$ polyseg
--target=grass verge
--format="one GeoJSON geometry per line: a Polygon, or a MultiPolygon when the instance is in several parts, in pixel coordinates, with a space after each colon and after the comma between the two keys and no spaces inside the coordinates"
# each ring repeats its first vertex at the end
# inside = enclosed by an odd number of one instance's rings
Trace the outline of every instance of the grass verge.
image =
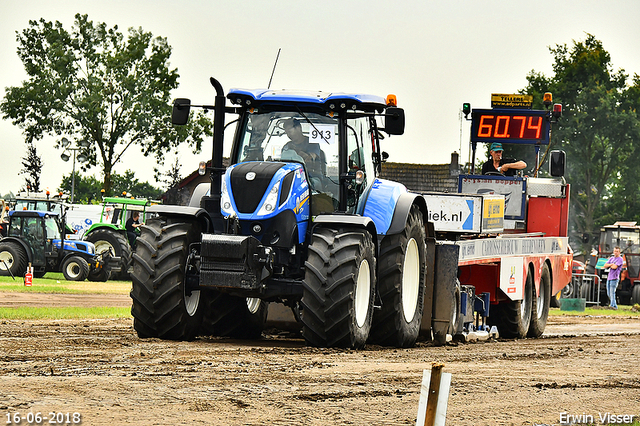
{"type": "Polygon", "coordinates": [[[130,307],[92,307],[88,308],[74,307],[16,307],[14,308],[0,308],[0,319],[20,320],[45,319],[90,319],[113,318],[131,318],[130,307]]]}
{"type": "Polygon", "coordinates": [[[29,287],[24,286],[22,278],[17,276],[15,281],[9,276],[0,276],[0,292],[24,292],[70,294],[129,294],[131,287],[131,281],[111,281],[103,282],[81,281],[66,281],[62,273],[47,273],[43,278],[33,278],[33,285],[29,287]]]}
{"type": "Polygon", "coordinates": [[[548,315],[557,316],[609,316],[640,317],[640,309],[636,309],[634,310],[632,306],[620,305],[617,310],[612,310],[605,307],[588,307],[583,311],[564,311],[557,308],[551,308],[548,315]]]}

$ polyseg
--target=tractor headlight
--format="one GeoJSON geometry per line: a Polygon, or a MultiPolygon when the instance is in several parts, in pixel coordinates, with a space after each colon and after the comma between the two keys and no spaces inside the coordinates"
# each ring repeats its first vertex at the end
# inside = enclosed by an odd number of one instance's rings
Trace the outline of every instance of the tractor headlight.
{"type": "Polygon", "coordinates": [[[226,180],[223,176],[222,180],[221,191],[221,208],[223,212],[227,215],[233,215],[234,213],[231,202],[230,197],[227,190],[226,180]]]}
{"type": "Polygon", "coordinates": [[[258,212],[258,215],[266,215],[271,213],[275,210],[277,206],[278,196],[280,185],[280,181],[278,181],[272,188],[269,192],[263,204],[258,212]]]}

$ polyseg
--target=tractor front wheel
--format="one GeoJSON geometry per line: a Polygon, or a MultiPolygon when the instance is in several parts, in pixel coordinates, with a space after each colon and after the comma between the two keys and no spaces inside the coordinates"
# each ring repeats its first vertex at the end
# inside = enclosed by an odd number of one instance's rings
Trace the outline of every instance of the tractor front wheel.
{"type": "Polygon", "coordinates": [[[365,344],[371,328],[375,287],[375,273],[376,267],[372,237],[367,231],[359,229],[338,229],[318,228],[312,236],[308,258],[305,264],[306,269],[303,284],[301,320],[303,324],[303,336],[309,345],[322,347],[362,348],[365,344]]]}
{"type": "Polygon", "coordinates": [[[140,338],[153,337],[172,340],[192,340],[198,333],[202,321],[203,305],[200,300],[201,291],[187,288],[187,273],[195,273],[192,268],[198,267],[195,256],[191,256],[191,244],[200,242],[201,228],[196,222],[185,222],[180,219],[159,217],[149,220],[147,224],[141,228],[141,234],[137,241],[136,251],[133,257],[132,288],[130,295],[133,301],[131,312],[134,319],[134,328],[140,338]]]}
{"type": "Polygon", "coordinates": [[[73,281],[84,281],[87,277],[89,272],[89,268],[88,264],[86,260],[78,256],[69,256],[62,264],[62,272],[66,280],[73,281]]]}

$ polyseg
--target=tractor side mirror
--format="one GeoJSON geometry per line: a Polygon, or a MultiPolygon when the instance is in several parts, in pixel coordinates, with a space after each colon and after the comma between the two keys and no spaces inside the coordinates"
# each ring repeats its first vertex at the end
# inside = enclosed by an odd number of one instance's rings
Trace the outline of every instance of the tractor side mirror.
{"type": "Polygon", "coordinates": [[[564,151],[559,150],[555,150],[551,152],[549,165],[550,169],[550,175],[554,177],[560,177],[564,176],[566,167],[566,155],[564,151]]]}
{"type": "Polygon", "coordinates": [[[393,107],[388,107],[385,112],[385,126],[384,131],[391,135],[401,135],[404,133],[405,123],[405,116],[403,108],[393,107]]]}
{"type": "Polygon", "coordinates": [[[185,98],[178,98],[174,100],[172,114],[172,124],[177,125],[185,125],[188,121],[190,110],[190,100],[185,98]]]}

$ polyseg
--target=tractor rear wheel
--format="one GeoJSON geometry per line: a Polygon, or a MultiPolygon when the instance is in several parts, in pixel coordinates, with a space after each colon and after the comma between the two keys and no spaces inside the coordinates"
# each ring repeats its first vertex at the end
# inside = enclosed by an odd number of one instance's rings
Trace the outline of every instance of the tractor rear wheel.
{"type": "Polygon", "coordinates": [[[551,274],[547,263],[544,264],[541,276],[539,292],[537,297],[532,297],[532,307],[531,320],[528,333],[528,337],[540,337],[543,333],[546,326],[550,306],[551,274]]]}
{"type": "Polygon", "coordinates": [[[522,300],[504,302],[491,307],[492,311],[490,318],[490,323],[497,326],[501,337],[508,338],[522,338],[526,337],[530,324],[532,312],[533,284],[533,280],[532,271],[528,270],[522,300]]]}
{"type": "Polygon", "coordinates": [[[204,311],[200,335],[211,336],[229,337],[241,339],[259,339],[262,334],[267,314],[267,303],[257,298],[246,298],[234,296],[214,290],[207,290],[202,292],[204,311]]]}
{"type": "Polygon", "coordinates": [[[303,336],[309,345],[326,347],[362,348],[365,344],[371,328],[375,287],[375,273],[376,267],[372,237],[367,231],[359,229],[336,229],[318,228],[312,236],[308,258],[305,264],[306,269],[303,284],[301,320],[303,324],[303,336]]]}
{"type": "MultiPolygon", "coordinates": [[[[128,269],[131,263],[132,250],[125,236],[122,234],[110,228],[100,228],[95,230],[84,239],[95,244],[96,254],[99,254],[111,250],[114,256],[121,258],[120,267],[120,272],[110,274],[112,278],[127,279],[129,278],[128,269]]],[[[101,279],[97,279],[94,281],[102,281],[101,279]]]]}
{"type": "Polygon", "coordinates": [[[426,271],[426,238],[423,217],[418,207],[414,205],[411,210],[404,229],[401,233],[385,237],[381,243],[379,259],[379,271],[378,284],[382,308],[374,313],[371,334],[369,340],[373,343],[389,346],[402,347],[410,347],[414,345],[418,337],[422,318],[426,271]]]}
{"type": "Polygon", "coordinates": [[[9,241],[7,242],[0,242],[0,276],[8,276],[21,277],[25,274],[27,266],[27,254],[22,246],[14,242],[9,241]]]}
{"type": "Polygon", "coordinates": [[[89,267],[87,262],[84,258],[77,256],[70,256],[64,260],[62,264],[62,271],[64,276],[66,280],[73,281],[83,281],[87,278],[89,271],[89,267]]]}
{"type": "Polygon", "coordinates": [[[201,228],[196,222],[185,222],[180,219],[160,217],[149,220],[137,240],[137,247],[133,259],[132,288],[130,295],[133,301],[131,312],[134,319],[134,328],[140,338],[153,337],[174,340],[193,340],[200,328],[203,310],[200,301],[201,290],[190,290],[186,285],[188,268],[198,267],[190,253],[190,244],[200,241],[201,228]]]}

